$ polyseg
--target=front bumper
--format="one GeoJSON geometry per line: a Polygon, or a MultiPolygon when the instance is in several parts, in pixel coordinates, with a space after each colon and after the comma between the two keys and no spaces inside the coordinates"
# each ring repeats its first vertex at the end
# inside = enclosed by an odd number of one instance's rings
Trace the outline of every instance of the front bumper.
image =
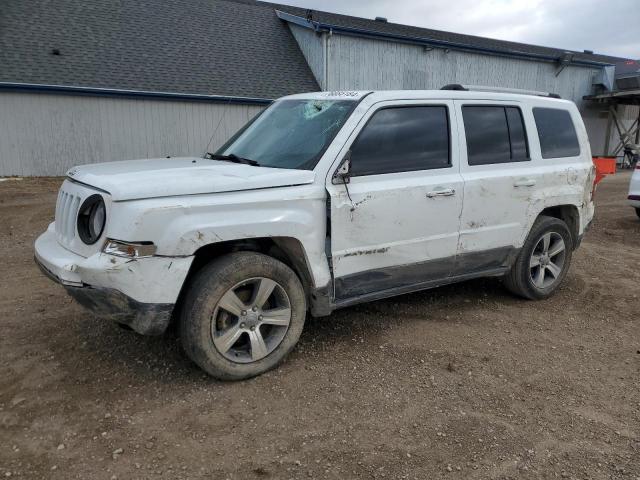
{"type": "Polygon", "coordinates": [[[81,304],[98,316],[107,318],[129,326],[139,333],[149,335],[161,334],[167,328],[176,302],[192,261],[194,257],[165,257],[157,256],[137,259],[112,256],[100,252],[86,258],[69,251],[59,244],[51,227],[37,239],[35,245],[35,259],[37,264],[48,277],[64,286],[67,292],[81,304]]]}

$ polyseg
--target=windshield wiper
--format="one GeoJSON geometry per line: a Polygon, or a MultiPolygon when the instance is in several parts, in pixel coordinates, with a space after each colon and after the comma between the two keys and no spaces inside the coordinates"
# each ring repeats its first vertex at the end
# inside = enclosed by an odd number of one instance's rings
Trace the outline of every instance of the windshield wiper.
{"type": "Polygon", "coordinates": [[[259,162],[251,159],[240,157],[234,154],[224,155],[214,154],[207,152],[205,158],[216,160],[227,161],[235,163],[245,164],[253,166],[260,166],[259,162]]]}

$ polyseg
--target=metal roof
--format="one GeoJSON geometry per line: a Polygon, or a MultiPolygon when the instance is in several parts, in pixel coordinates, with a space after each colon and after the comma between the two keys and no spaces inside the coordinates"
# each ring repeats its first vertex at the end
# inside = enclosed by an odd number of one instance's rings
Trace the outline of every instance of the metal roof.
{"type": "MultiPolygon", "coordinates": [[[[271,4],[279,11],[293,15],[305,21],[299,25],[313,27],[312,23],[321,28],[333,29],[340,33],[346,33],[371,35],[376,34],[381,38],[418,41],[429,43],[439,43],[444,47],[483,51],[490,54],[519,56],[533,58],[538,56],[542,60],[552,60],[560,57],[566,52],[573,53],[573,63],[580,64],[605,64],[609,65],[628,60],[619,57],[573,51],[565,49],[540,46],[500,40],[470,35],[411,26],[315,10],[311,11],[311,23],[307,22],[309,10],[292,6],[271,4]]],[[[289,22],[296,19],[282,17],[289,22]]]]}
{"type": "Polygon", "coordinates": [[[640,89],[631,89],[629,90],[619,90],[593,95],[584,96],[583,99],[597,102],[630,105],[640,105],[640,89]]]}
{"type": "Polygon", "coordinates": [[[640,60],[632,60],[628,59],[626,60],[618,61],[616,64],[616,75],[629,75],[640,74],[640,60]]]}

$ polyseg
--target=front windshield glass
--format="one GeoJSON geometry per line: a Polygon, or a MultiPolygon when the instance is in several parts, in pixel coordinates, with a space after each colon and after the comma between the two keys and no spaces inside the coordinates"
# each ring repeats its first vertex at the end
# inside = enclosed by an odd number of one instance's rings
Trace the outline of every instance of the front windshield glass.
{"type": "Polygon", "coordinates": [[[312,170],[357,103],[352,100],[283,100],[274,103],[241,130],[216,152],[217,155],[231,155],[256,161],[261,166],[283,168],[312,170]]]}

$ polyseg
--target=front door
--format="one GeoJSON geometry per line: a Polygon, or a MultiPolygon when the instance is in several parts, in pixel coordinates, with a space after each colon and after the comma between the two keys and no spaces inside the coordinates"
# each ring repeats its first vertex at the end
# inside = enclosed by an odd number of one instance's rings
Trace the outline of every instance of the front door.
{"type": "Polygon", "coordinates": [[[331,184],[331,170],[326,187],[330,196],[330,240],[336,303],[369,295],[383,296],[410,290],[448,277],[453,270],[458,240],[463,188],[459,167],[459,155],[453,102],[395,101],[375,104],[347,142],[339,158],[349,153],[351,161],[349,184],[331,184]]]}

